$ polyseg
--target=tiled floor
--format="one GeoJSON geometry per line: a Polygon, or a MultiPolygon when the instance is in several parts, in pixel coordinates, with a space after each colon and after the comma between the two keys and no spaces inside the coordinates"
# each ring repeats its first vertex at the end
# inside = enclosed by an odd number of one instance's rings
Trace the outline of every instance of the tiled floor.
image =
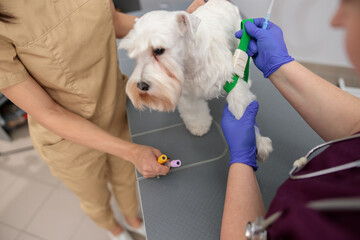
{"type": "MultiPolygon", "coordinates": [[[[2,153],[31,146],[31,141],[28,133],[28,129],[26,126],[14,131],[11,142],[0,140],[0,174],[0,240],[104,240],[108,239],[106,232],[95,225],[82,211],[77,198],[59,180],[52,176],[47,166],[39,156],[34,149],[6,156],[2,153]]],[[[112,204],[116,217],[122,222],[121,214],[117,209],[113,200],[112,204]]]]}

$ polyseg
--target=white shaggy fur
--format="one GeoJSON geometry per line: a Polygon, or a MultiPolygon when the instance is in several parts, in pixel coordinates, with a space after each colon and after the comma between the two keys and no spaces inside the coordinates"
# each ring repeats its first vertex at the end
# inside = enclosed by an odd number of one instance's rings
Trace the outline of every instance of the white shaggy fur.
{"type": "MultiPolygon", "coordinates": [[[[207,101],[225,94],[223,87],[226,81],[231,81],[234,70],[232,63],[233,53],[239,42],[233,35],[239,29],[241,20],[237,7],[225,0],[211,0],[192,14],[181,11],[172,12],[164,11],[154,11],[146,14],[137,20],[134,27],[124,39],[120,41],[120,48],[128,49],[128,55],[132,58],[136,58],[137,64],[126,86],[126,92],[136,108],[143,109],[145,105],[152,109],[163,111],[173,111],[177,106],[181,116],[188,130],[194,135],[201,136],[209,131],[212,121],[207,101]],[[145,84],[146,88],[142,87],[138,84],[145,84]]],[[[237,84],[227,97],[229,108],[236,118],[240,119],[249,103],[256,99],[255,95],[250,91],[250,85],[240,79],[237,84]]],[[[262,137],[257,129],[256,136],[259,160],[265,160],[272,150],[271,140],[266,137],[262,137]]]]}

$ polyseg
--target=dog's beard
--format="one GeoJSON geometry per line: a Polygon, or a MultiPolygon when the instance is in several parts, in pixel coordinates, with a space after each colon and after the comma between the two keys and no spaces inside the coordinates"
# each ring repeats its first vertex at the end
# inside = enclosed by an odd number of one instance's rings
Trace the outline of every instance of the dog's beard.
{"type": "Polygon", "coordinates": [[[175,78],[171,77],[161,71],[156,74],[155,76],[153,72],[149,77],[144,74],[144,81],[150,85],[150,89],[147,91],[143,91],[138,88],[137,85],[139,81],[130,79],[126,87],[126,92],[135,107],[139,109],[144,110],[145,106],[155,110],[162,111],[174,111],[181,95],[182,91],[181,81],[175,78]]]}

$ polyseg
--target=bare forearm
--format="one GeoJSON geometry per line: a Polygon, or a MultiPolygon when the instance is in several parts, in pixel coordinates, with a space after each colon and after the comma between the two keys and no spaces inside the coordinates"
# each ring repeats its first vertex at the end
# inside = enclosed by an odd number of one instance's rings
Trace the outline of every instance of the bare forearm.
{"type": "Polygon", "coordinates": [[[128,33],[133,27],[135,23],[136,16],[134,16],[127,14],[119,12],[116,12],[113,21],[114,19],[114,25],[116,36],[116,38],[121,38],[125,37],[128,33]]]}
{"type": "Polygon", "coordinates": [[[127,160],[131,159],[131,150],[135,144],[116,138],[94,124],[78,115],[71,112],[65,109],[53,101],[40,86],[36,84],[32,78],[29,79],[17,85],[4,90],[3,93],[13,102],[20,107],[43,126],[58,135],[66,139],[76,143],[81,144],[94,149],[112,154],[123,158],[127,160]]]}
{"type": "Polygon", "coordinates": [[[104,152],[117,156],[129,161],[132,159],[130,155],[131,150],[134,146],[134,144],[121,139],[110,134],[91,122],[78,115],[71,112],[56,104],[55,104],[53,108],[47,112],[47,116],[40,117],[36,120],[49,130],[66,139],[73,142],[104,152]]]}
{"type": "Polygon", "coordinates": [[[245,230],[247,222],[255,219],[256,217],[265,215],[265,209],[259,187],[252,167],[240,163],[236,163],[231,165],[229,172],[226,194],[224,210],[221,229],[221,240],[245,239],[245,230]]]}
{"type": "Polygon", "coordinates": [[[116,38],[121,38],[125,37],[128,33],[133,27],[135,23],[136,16],[134,16],[116,11],[115,8],[114,4],[112,0],[110,0],[110,7],[112,12],[114,27],[116,38]]]}
{"type": "Polygon", "coordinates": [[[269,78],[281,93],[313,129],[325,140],[329,140],[350,135],[360,130],[360,104],[360,99],[357,98],[343,91],[310,71],[297,62],[293,62],[286,64],[281,67],[273,74],[269,78]]]}
{"type": "Polygon", "coordinates": [[[189,13],[192,13],[198,9],[196,8],[198,8],[206,3],[205,2],[204,0],[194,0],[189,6],[186,11],[189,13]]]}

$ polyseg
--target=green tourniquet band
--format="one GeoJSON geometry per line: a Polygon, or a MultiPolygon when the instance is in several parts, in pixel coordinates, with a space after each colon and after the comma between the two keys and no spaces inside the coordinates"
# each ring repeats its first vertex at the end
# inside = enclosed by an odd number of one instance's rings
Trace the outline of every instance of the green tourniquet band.
{"type": "MultiPolygon", "coordinates": [[[[238,49],[243,50],[241,51],[247,52],[248,46],[251,38],[246,31],[244,27],[245,23],[248,21],[250,21],[254,23],[254,20],[252,19],[246,19],[241,22],[241,29],[243,29],[243,34],[241,38],[240,45],[239,43],[238,49]]],[[[228,93],[234,88],[238,81],[239,78],[240,77],[235,74],[233,76],[233,80],[230,84],[230,82],[226,82],[226,83],[224,86],[224,90],[228,93]]],[[[243,80],[246,82],[248,82],[249,72],[249,63],[250,57],[248,57],[248,60],[245,68],[243,80]]]]}

